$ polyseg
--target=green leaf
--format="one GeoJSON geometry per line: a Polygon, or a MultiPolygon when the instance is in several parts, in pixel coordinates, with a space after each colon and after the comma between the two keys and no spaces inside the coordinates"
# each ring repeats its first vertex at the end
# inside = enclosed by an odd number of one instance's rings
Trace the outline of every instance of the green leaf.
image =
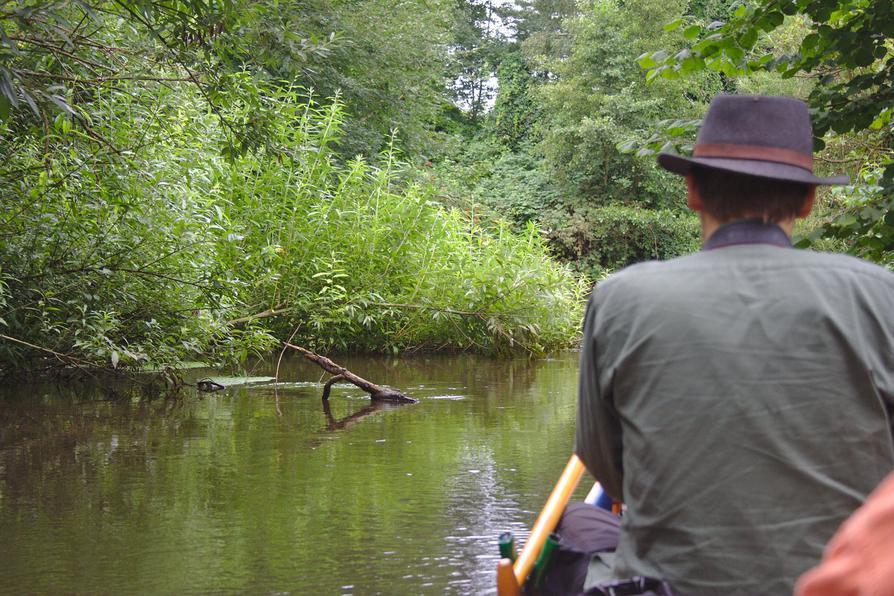
{"type": "Polygon", "coordinates": [[[691,50],[699,54],[704,57],[711,57],[717,54],[720,49],[714,42],[714,40],[705,38],[701,40],[692,46],[691,50]]]}
{"type": "Polygon", "coordinates": [[[11,103],[8,98],[4,95],[0,93],[0,121],[5,121],[9,115],[11,106],[11,103]]]}
{"type": "Polygon", "coordinates": [[[861,46],[853,56],[854,65],[861,67],[869,66],[875,61],[875,57],[871,47],[861,46]]]}
{"type": "Polygon", "coordinates": [[[49,95],[48,97],[50,100],[64,111],[73,116],[76,117],[78,116],[77,112],[70,106],[64,97],[57,95],[49,95]]]}
{"type": "Polygon", "coordinates": [[[732,63],[724,60],[720,66],[720,71],[724,74],[731,78],[741,74],[737,68],[732,63]]]}
{"type": "Polygon", "coordinates": [[[680,74],[679,69],[675,68],[665,68],[661,73],[662,77],[669,80],[676,80],[680,78],[680,74]]]}
{"type": "Polygon", "coordinates": [[[857,223],[857,218],[852,214],[846,214],[835,220],[836,225],[843,227],[850,227],[857,223]]]}
{"type": "Polygon", "coordinates": [[[37,118],[40,118],[40,111],[35,101],[31,95],[23,89],[21,89],[21,94],[32,111],[37,118]]]}
{"type": "Polygon", "coordinates": [[[693,40],[697,38],[701,33],[703,28],[699,25],[695,24],[688,27],[684,30],[683,35],[685,39],[689,40],[693,40]]]}
{"type": "Polygon", "coordinates": [[[764,15],[764,16],[760,18],[757,24],[761,29],[767,32],[774,30],[784,22],[784,16],[782,12],[774,11],[764,15]]]}
{"type": "Polygon", "coordinates": [[[770,22],[773,23],[774,27],[777,27],[783,24],[785,17],[783,13],[779,11],[775,11],[768,14],[767,17],[770,22]]]}
{"type": "Polygon", "coordinates": [[[820,39],[820,35],[817,33],[811,33],[803,38],[801,45],[801,49],[803,53],[809,53],[816,48],[819,43],[820,39]]]}
{"type": "Polygon", "coordinates": [[[742,47],[747,49],[751,49],[757,41],[758,33],[756,29],[749,29],[740,37],[739,42],[742,47]]]}
{"type": "Polygon", "coordinates": [[[705,62],[703,58],[697,56],[693,56],[684,60],[681,64],[681,68],[684,73],[688,73],[704,69],[705,67],[705,62]]]}
{"type": "Polygon", "coordinates": [[[637,62],[640,67],[646,69],[654,68],[657,64],[657,63],[648,52],[644,53],[637,58],[637,62]]]}
{"type": "Polygon", "coordinates": [[[726,54],[732,63],[737,63],[744,59],[744,51],[740,48],[734,46],[726,49],[726,54]]]}
{"type": "Polygon", "coordinates": [[[681,26],[683,22],[682,17],[664,25],[663,29],[668,32],[673,31],[677,29],[681,26]]]}

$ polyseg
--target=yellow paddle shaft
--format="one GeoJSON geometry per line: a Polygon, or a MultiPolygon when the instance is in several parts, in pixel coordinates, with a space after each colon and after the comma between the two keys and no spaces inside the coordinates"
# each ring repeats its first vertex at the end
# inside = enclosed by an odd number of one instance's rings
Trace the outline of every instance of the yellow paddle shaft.
{"type": "Polygon", "coordinates": [[[555,529],[566,506],[585,471],[585,465],[574,453],[566,465],[533,527],[531,533],[514,565],[514,573],[518,586],[522,586],[532,568],[550,533],[555,529]]]}

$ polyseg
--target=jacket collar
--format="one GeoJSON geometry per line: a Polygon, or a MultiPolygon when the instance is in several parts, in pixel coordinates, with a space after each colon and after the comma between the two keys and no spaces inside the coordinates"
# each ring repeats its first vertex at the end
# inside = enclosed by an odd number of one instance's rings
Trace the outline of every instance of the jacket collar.
{"type": "Polygon", "coordinates": [[[704,243],[703,250],[711,250],[735,245],[748,244],[769,244],[790,249],[793,245],[785,232],[777,225],[773,223],[766,224],[759,220],[738,220],[722,225],[704,243]]]}

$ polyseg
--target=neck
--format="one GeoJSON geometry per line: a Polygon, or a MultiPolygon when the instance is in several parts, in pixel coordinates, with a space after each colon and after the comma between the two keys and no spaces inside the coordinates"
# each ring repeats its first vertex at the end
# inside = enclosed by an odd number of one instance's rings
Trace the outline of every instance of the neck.
{"type": "MultiPolygon", "coordinates": [[[[753,217],[746,216],[732,220],[727,220],[721,221],[702,211],[699,212],[701,222],[702,236],[702,242],[706,241],[720,227],[729,223],[742,219],[750,219],[753,217]]],[[[781,221],[773,222],[783,230],[790,240],[792,236],[795,218],[788,218],[781,221]]],[[[754,216],[754,219],[760,219],[760,216],[754,216]]]]}

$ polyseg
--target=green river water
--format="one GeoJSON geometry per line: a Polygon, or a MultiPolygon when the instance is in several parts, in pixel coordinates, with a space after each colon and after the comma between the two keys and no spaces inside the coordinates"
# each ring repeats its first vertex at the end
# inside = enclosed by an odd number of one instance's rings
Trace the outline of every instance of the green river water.
{"type": "MultiPolygon", "coordinates": [[[[237,387],[209,395],[186,389],[176,400],[153,396],[151,391],[97,389],[89,384],[0,388],[0,594],[493,594],[498,534],[508,529],[523,539],[570,454],[574,427],[577,355],[569,353],[542,360],[491,360],[467,356],[434,356],[400,359],[348,357],[336,359],[356,373],[416,397],[420,404],[372,410],[365,394],[351,386],[335,385],[328,417],[321,405],[321,369],[295,357],[282,364],[280,386],[237,387]]],[[[251,374],[273,374],[273,364],[260,364],[251,374]]],[[[193,380],[211,372],[194,371],[193,380]]]]}

